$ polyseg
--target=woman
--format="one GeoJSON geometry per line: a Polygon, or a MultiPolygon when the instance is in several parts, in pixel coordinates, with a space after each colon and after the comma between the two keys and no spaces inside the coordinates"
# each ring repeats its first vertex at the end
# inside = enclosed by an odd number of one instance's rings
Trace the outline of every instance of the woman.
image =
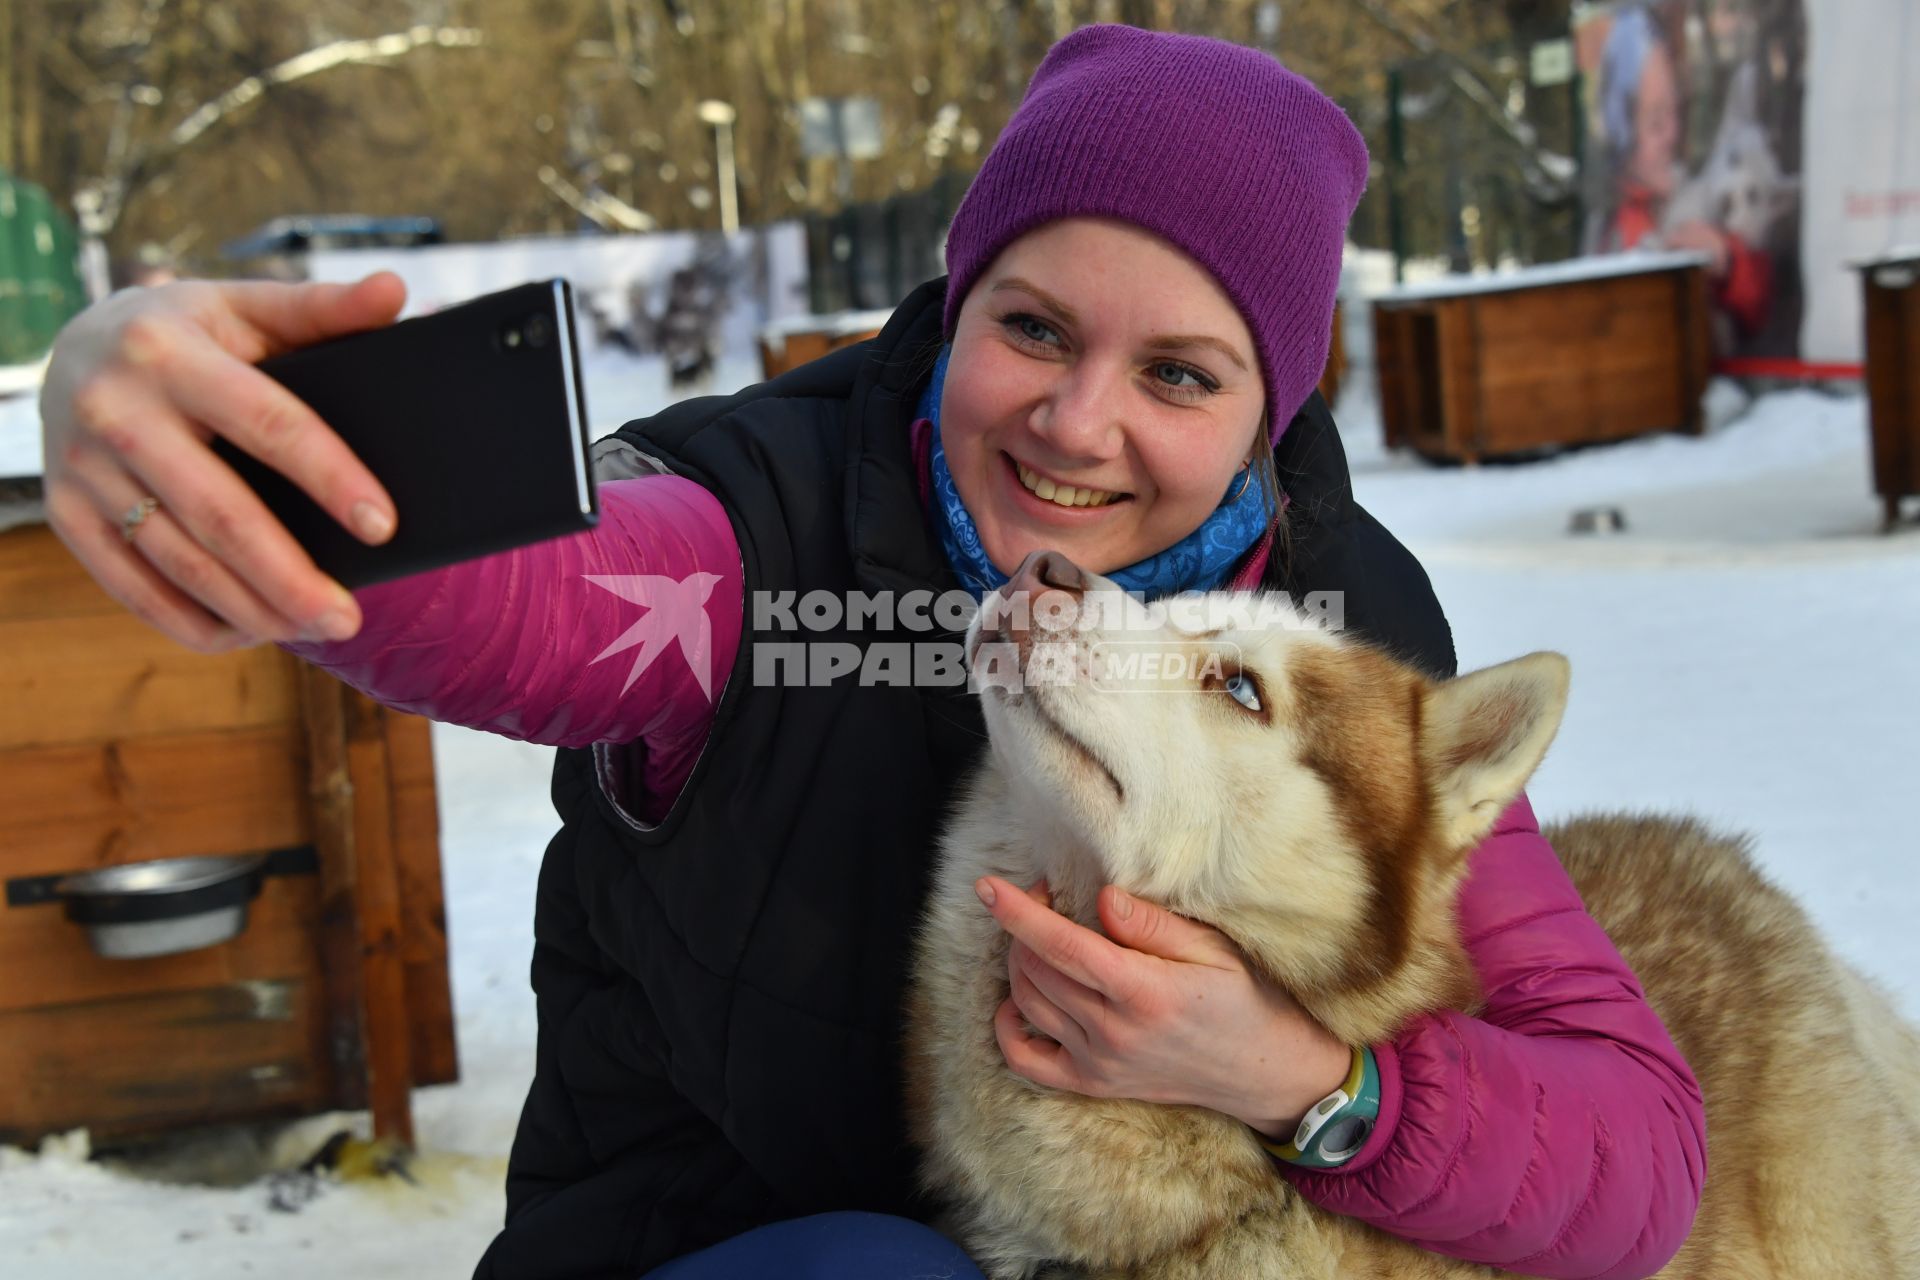
{"type": "MultiPolygon", "coordinates": [[[[1346,623],[1444,676],[1454,667],[1448,629],[1418,564],[1352,501],[1337,435],[1313,388],[1325,357],[1344,228],[1367,177],[1363,142],[1336,106],[1263,54],[1209,40],[1096,26],[1056,45],[971,188],[949,232],[949,275],[905,299],[880,337],[728,399],[687,401],[599,443],[603,519],[597,531],[335,598],[201,443],[214,430],[269,458],[347,523],[362,502],[392,527],[384,496],[321,425],[241,362],[275,349],[386,321],[400,301],[387,277],[350,287],[196,286],[112,301],[75,323],[59,345],[46,396],[49,516],[70,547],[124,604],[196,648],[269,637],[398,707],[560,746],[552,791],[564,825],[547,850],[535,913],[539,1062],[512,1155],[507,1226],[479,1267],[481,1276],[911,1275],[973,1273],[951,1246],[917,1223],[897,1067],[902,988],[934,830],[984,737],[972,697],[951,683],[791,677],[768,656],[797,639],[785,617],[797,595],[989,589],[1041,546],[1152,593],[1230,585],[1344,591],[1346,623]],[[700,583],[712,663],[611,657],[636,610],[585,574],[700,583]],[[1284,522],[1263,494],[1285,487],[1284,522]]],[[[1100,936],[1053,914],[1033,887],[983,881],[982,900],[1015,938],[1011,975],[1025,1014],[1073,994],[1033,947],[1058,940],[1125,951],[1141,997],[1060,1040],[1002,1032],[1009,1068],[1050,1087],[1216,1107],[1278,1141],[1363,1058],[1381,1081],[1374,1136],[1343,1165],[1275,1169],[1311,1200],[1443,1252],[1551,1276],[1650,1275],[1685,1238],[1704,1174],[1699,1090],[1620,959],[1584,912],[1522,801],[1476,854],[1461,924],[1490,996],[1484,1017],[1436,1014],[1382,1046],[1342,1046],[1243,966],[1223,936],[1142,902],[1100,936]]],[[[926,616],[905,608],[802,637],[867,649],[929,639],[926,616]]]]}

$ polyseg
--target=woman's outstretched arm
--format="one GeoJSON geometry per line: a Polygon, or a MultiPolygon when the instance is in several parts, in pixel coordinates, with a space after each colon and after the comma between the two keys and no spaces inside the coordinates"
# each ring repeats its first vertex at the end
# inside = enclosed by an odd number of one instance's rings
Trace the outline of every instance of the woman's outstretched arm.
{"type": "Polygon", "coordinates": [[[283,647],[390,707],[523,740],[564,747],[646,740],[701,741],[737,650],[743,620],[740,556],[730,524],[716,498],[693,482],[670,475],[603,482],[597,528],[355,591],[364,622],[353,638],[336,642],[287,641],[283,647]]]}

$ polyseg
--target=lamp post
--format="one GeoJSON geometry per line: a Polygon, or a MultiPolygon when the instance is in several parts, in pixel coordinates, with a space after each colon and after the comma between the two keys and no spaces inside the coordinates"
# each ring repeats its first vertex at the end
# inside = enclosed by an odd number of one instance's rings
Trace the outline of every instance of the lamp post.
{"type": "Polygon", "coordinates": [[[736,110],[730,103],[708,98],[697,105],[698,118],[715,129],[717,152],[717,183],[719,194],[722,231],[730,235],[738,231],[738,197],[732,129],[737,116],[736,110]]]}

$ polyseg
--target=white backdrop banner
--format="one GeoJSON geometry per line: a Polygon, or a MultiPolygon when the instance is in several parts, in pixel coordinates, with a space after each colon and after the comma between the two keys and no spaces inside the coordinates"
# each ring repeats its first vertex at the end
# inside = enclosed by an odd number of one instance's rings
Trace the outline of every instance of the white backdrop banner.
{"type": "Polygon", "coordinates": [[[1850,263],[1901,249],[1920,248],[1920,0],[1809,0],[1808,9],[1810,73],[1806,99],[1805,198],[1803,237],[1807,301],[1801,342],[1804,359],[1858,362],[1863,349],[1861,284],[1850,263]]]}

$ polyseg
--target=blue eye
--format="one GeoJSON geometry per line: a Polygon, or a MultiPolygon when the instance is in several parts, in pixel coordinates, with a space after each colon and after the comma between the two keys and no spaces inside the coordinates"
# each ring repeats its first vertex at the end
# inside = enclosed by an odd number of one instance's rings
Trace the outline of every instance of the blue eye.
{"type": "Polygon", "coordinates": [[[1223,689],[1245,708],[1252,712],[1259,712],[1262,708],[1256,685],[1252,678],[1238,671],[1224,680],[1223,689]]]}
{"type": "Polygon", "coordinates": [[[1015,331],[1022,340],[1041,345],[1055,345],[1058,341],[1059,336],[1051,326],[1034,316],[1023,313],[1015,313],[1004,318],[1003,324],[1015,331]]]}
{"type": "Polygon", "coordinates": [[[1220,389],[1219,384],[1203,372],[1181,362],[1168,360],[1147,365],[1145,369],[1160,397],[1181,404],[1198,404],[1218,393],[1220,389]]]}

